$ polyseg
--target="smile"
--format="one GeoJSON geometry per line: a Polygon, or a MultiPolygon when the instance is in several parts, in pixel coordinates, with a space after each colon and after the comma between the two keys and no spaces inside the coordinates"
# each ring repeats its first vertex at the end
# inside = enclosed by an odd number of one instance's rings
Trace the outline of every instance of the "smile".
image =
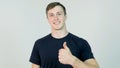
{"type": "Polygon", "coordinates": [[[58,21],[56,22],[52,23],[56,25],[60,24],[60,21],[58,21]]]}

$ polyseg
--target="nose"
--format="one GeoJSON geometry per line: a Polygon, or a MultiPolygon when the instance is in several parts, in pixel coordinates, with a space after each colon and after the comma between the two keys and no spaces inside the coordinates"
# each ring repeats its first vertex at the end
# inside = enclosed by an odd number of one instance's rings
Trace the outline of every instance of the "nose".
{"type": "Polygon", "coordinates": [[[56,20],[58,20],[59,19],[57,15],[55,15],[54,18],[56,20]]]}

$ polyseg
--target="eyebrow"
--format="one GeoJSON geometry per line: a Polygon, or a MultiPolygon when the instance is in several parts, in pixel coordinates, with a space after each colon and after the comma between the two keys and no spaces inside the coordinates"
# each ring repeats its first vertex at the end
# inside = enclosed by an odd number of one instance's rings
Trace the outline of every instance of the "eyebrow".
{"type": "MultiPolygon", "coordinates": [[[[56,13],[63,13],[63,11],[59,11],[56,13]]],[[[54,14],[52,13],[47,13],[50,14],[54,14]]]]}

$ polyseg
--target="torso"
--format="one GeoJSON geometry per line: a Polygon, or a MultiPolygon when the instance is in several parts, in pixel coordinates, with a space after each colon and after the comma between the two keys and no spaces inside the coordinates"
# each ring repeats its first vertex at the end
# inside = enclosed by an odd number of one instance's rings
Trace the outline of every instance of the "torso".
{"type": "Polygon", "coordinates": [[[63,43],[66,42],[67,42],[67,45],[70,49],[73,55],[79,58],[80,58],[80,54],[81,50],[80,52],[82,44],[79,44],[80,42],[77,37],[72,35],[72,34],[69,33],[66,37],[58,39],[52,37],[50,33],[48,36],[47,36],[39,40],[39,53],[41,60],[41,66],[44,68],[72,68],[72,66],[68,65],[64,65],[59,62],[58,59],[58,53],[59,49],[63,48],[63,43]]]}

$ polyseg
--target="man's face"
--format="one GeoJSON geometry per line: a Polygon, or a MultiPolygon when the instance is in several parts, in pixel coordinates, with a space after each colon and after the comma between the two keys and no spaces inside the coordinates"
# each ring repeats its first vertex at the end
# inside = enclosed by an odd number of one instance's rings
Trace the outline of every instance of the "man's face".
{"type": "Polygon", "coordinates": [[[48,22],[49,22],[53,30],[59,30],[64,29],[65,25],[66,15],[65,15],[62,7],[60,6],[55,6],[54,8],[50,9],[47,13],[48,22]]]}

